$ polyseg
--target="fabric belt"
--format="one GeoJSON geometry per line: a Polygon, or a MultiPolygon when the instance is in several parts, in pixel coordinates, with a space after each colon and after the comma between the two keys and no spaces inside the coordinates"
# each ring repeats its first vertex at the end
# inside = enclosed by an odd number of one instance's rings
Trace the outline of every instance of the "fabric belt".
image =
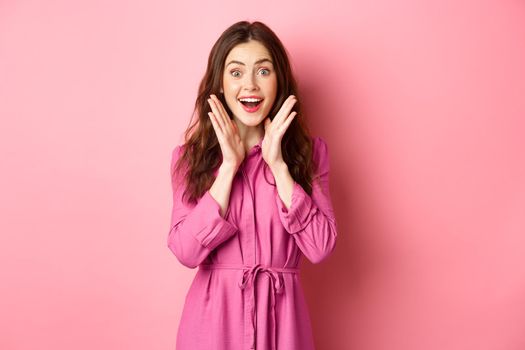
{"type": "Polygon", "coordinates": [[[277,350],[276,343],[276,318],[275,314],[276,294],[282,293],[284,285],[279,274],[280,273],[299,273],[300,268],[289,268],[269,267],[258,264],[254,266],[248,266],[240,264],[202,264],[198,265],[203,269],[229,269],[244,270],[238,285],[241,290],[247,290],[243,294],[245,299],[244,320],[245,345],[250,346],[246,349],[255,349],[256,341],[255,337],[256,333],[256,279],[259,273],[265,273],[270,277],[271,295],[272,341],[271,339],[272,350],[277,350]]]}

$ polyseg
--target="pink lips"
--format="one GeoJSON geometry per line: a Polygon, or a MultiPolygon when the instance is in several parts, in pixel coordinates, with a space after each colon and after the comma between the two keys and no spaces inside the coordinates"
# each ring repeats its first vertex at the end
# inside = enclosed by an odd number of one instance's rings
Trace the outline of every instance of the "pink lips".
{"type": "Polygon", "coordinates": [[[239,98],[239,100],[243,98],[252,98],[261,99],[260,103],[257,106],[253,107],[249,107],[243,104],[242,102],[238,101],[240,103],[244,110],[248,112],[249,113],[253,113],[257,111],[258,111],[261,106],[264,99],[258,96],[254,95],[249,95],[251,96],[243,96],[239,98]]]}
{"type": "Polygon", "coordinates": [[[250,113],[254,113],[254,112],[258,111],[262,104],[262,100],[257,106],[251,108],[247,106],[246,107],[243,103],[239,102],[241,106],[242,106],[244,110],[250,113]]]}

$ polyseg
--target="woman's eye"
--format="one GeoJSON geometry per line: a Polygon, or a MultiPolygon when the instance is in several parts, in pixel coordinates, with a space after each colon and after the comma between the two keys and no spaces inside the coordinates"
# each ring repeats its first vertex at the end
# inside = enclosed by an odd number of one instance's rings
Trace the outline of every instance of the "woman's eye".
{"type": "Polygon", "coordinates": [[[242,74],[238,71],[236,70],[232,71],[231,72],[232,76],[237,77],[238,77],[242,74]]]}
{"type": "Polygon", "coordinates": [[[267,69],[261,69],[260,71],[262,75],[266,75],[270,74],[270,71],[267,69]]]}

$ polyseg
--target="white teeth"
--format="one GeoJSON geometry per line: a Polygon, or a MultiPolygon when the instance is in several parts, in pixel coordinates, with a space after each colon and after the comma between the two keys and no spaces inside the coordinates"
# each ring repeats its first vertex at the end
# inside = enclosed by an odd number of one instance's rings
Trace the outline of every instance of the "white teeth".
{"type": "Polygon", "coordinates": [[[258,102],[262,101],[262,99],[254,98],[243,98],[239,99],[239,101],[244,102],[258,102]]]}

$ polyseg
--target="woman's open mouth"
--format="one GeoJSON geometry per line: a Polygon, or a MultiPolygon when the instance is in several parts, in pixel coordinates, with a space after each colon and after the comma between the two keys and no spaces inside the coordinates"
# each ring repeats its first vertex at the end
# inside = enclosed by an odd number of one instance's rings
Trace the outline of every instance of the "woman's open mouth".
{"type": "Polygon", "coordinates": [[[239,101],[245,111],[252,113],[256,112],[260,107],[262,104],[263,99],[259,98],[240,98],[239,101]]]}

